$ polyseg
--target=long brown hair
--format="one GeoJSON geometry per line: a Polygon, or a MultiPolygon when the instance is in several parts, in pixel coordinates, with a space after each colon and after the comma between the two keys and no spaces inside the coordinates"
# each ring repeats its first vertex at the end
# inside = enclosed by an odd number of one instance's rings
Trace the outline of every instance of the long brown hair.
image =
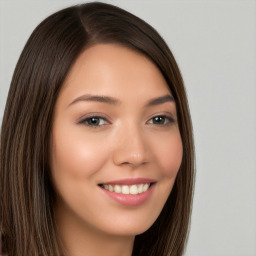
{"type": "Polygon", "coordinates": [[[133,255],[179,256],[183,253],[188,235],[193,194],[194,174],[194,152],[192,128],[187,100],[182,78],[177,64],[169,48],[159,34],[147,23],[135,16],[117,7],[108,4],[98,3],[87,3],[62,10],[46,18],[33,32],[23,50],[16,67],[11,84],[2,123],[0,151],[0,226],[5,236],[4,245],[10,256],[29,255],[37,256],[62,255],[55,226],[53,207],[55,199],[50,177],[49,156],[50,138],[54,106],[62,85],[71,67],[81,52],[92,45],[100,43],[112,43],[122,45],[140,52],[152,60],[163,74],[176,101],[178,120],[183,146],[183,160],[172,191],[159,217],[149,230],[135,237],[133,255]]]}

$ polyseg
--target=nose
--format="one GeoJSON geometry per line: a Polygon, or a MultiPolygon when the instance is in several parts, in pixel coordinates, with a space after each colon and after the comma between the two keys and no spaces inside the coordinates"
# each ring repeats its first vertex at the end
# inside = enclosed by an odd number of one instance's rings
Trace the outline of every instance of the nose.
{"type": "Polygon", "coordinates": [[[148,149],[146,145],[146,139],[143,135],[143,131],[138,126],[134,125],[129,125],[127,128],[119,129],[113,142],[114,147],[113,156],[113,162],[117,165],[128,165],[135,168],[148,162],[148,149]]]}

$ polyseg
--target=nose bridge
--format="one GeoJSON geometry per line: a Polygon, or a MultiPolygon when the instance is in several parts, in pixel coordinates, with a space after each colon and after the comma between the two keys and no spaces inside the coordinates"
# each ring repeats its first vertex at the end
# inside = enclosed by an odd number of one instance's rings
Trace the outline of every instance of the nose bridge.
{"type": "Polygon", "coordinates": [[[119,165],[124,164],[128,164],[134,166],[138,166],[145,163],[147,160],[147,150],[145,137],[142,127],[134,122],[129,122],[119,127],[115,140],[114,152],[113,156],[115,164],[119,165]]]}

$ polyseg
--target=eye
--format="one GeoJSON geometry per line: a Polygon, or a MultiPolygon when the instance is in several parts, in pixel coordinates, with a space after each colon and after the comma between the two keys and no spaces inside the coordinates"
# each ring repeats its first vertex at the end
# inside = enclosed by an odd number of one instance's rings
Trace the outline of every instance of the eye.
{"type": "Polygon", "coordinates": [[[172,117],[164,115],[158,115],[160,116],[156,116],[150,119],[147,123],[151,124],[164,126],[170,124],[174,122],[174,119],[172,117]]]}
{"type": "Polygon", "coordinates": [[[86,118],[80,121],[79,120],[79,124],[82,124],[93,127],[97,127],[105,125],[109,123],[105,118],[98,116],[93,116],[86,118]]]}

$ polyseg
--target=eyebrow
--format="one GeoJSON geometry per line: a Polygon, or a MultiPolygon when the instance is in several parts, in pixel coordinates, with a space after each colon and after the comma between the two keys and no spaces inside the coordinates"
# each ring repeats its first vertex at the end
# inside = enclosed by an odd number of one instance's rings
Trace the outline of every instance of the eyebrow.
{"type": "MultiPolygon", "coordinates": [[[[93,95],[89,94],[85,94],[77,98],[68,105],[69,106],[81,101],[91,101],[104,103],[114,105],[118,105],[121,103],[120,100],[117,99],[109,96],[93,95]]],[[[150,100],[146,105],[147,106],[153,106],[162,104],[168,102],[174,102],[174,99],[172,95],[167,94],[150,100]]]]}
{"type": "Polygon", "coordinates": [[[120,104],[120,102],[119,100],[112,97],[106,96],[94,95],[88,94],[84,94],[86,95],[83,95],[77,98],[72,102],[69,105],[69,106],[80,101],[93,101],[98,102],[105,103],[109,104],[114,105],[120,104]]]}
{"type": "Polygon", "coordinates": [[[148,102],[146,106],[153,106],[161,104],[168,102],[174,102],[174,97],[171,95],[168,94],[160,97],[158,97],[153,99],[148,102]]]}

